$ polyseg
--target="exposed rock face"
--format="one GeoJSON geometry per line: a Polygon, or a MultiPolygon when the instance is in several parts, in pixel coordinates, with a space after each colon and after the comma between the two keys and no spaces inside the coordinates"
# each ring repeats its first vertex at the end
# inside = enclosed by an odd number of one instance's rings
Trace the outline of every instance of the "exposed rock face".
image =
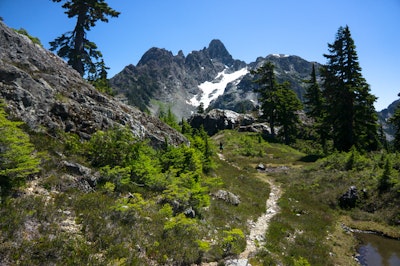
{"type": "Polygon", "coordinates": [[[56,134],[57,131],[73,132],[84,138],[90,138],[90,135],[98,130],[104,130],[118,124],[130,127],[137,137],[150,139],[153,146],[162,145],[166,137],[170,143],[177,144],[186,141],[184,137],[160,121],[141,112],[135,108],[121,103],[108,96],[102,94],[81,78],[79,74],[58,57],[52,53],[34,44],[25,36],[18,34],[0,22],[0,98],[5,99],[7,109],[12,116],[23,120],[32,129],[37,131],[44,130],[51,134],[56,134]]]}
{"type": "Polygon", "coordinates": [[[230,129],[235,129],[241,126],[246,126],[251,125],[255,121],[253,117],[249,115],[240,114],[233,111],[227,110],[214,109],[209,112],[205,114],[196,114],[190,117],[188,121],[190,125],[194,128],[200,128],[200,126],[203,126],[205,130],[210,136],[216,134],[219,130],[230,129]]]}
{"type": "Polygon", "coordinates": [[[379,123],[381,124],[386,135],[386,139],[390,141],[394,139],[395,131],[395,129],[392,124],[388,123],[389,119],[393,116],[396,110],[400,103],[400,100],[396,100],[388,106],[388,108],[381,110],[378,114],[379,123]]]}
{"type": "MultiPolygon", "coordinates": [[[[278,82],[289,81],[293,89],[302,100],[303,98],[305,84],[303,80],[309,78],[313,64],[297,56],[277,55],[272,55],[257,58],[255,62],[249,64],[233,58],[220,40],[212,40],[207,48],[189,53],[186,57],[181,51],[175,56],[168,50],[157,48],[152,48],[147,51],[136,66],[130,65],[126,67],[111,80],[112,87],[127,99],[128,103],[137,106],[142,109],[148,109],[153,113],[158,113],[160,106],[171,109],[178,118],[187,118],[194,113],[201,102],[209,109],[226,109],[242,113],[254,109],[258,104],[258,98],[254,90],[257,85],[253,82],[255,77],[249,71],[259,67],[267,61],[271,61],[275,66],[276,77],[278,82]],[[216,89],[220,84],[221,88],[216,89]]],[[[321,65],[315,63],[317,71],[321,65]]]]}
{"type": "Polygon", "coordinates": [[[151,48],[143,55],[137,66],[131,65],[127,66],[119,73],[110,80],[113,89],[126,96],[128,103],[137,106],[143,110],[148,109],[153,113],[159,112],[160,105],[165,105],[164,108],[170,108],[178,118],[184,117],[188,117],[196,111],[197,106],[193,105],[188,101],[200,92],[198,87],[201,83],[214,80],[220,72],[226,69],[233,71],[246,67],[246,63],[238,60],[234,60],[220,40],[212,40],[208,47],[198,51],[193,51],[186,56],[181,51],[175,56],[168,50],[157,48],[151,48]]]}

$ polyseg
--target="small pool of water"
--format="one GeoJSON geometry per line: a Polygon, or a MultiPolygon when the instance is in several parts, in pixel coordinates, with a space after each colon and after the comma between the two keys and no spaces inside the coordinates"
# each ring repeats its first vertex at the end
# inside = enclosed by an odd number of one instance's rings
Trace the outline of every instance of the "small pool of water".
{"type": "Polygon", "coordinates": [[[361,233],[356,233],[357,240],[359,239],[361,243],[358,249],[358,254],[357,258],[362,266],[400,266],[400,241],[387,238],[377,235],[373,234],[361,233]]]}

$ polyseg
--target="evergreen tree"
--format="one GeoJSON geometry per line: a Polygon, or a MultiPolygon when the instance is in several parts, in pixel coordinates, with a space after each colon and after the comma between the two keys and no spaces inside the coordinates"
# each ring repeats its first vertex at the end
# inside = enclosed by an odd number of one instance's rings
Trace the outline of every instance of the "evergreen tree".
{"type": "Polygon", "coordinates": [[[256,75],[256,79],[254,82],[260,86],[255,90],[259,95],[259,102],[261,103],[262,117],[266,119],[270,126],[271,132],[271,136],[275,138],[275,129],[277,116],[276,111],[276,93],[278,85],[275,79],[274,70],[274,66],[271,62],[267,62],[257,69],[251,71],[251,74],[256,75]]]}
{"type": "Polygon", "coordinates": [[[314,63],[313,65],[310,79],[305,81],[307,85],[304,97],[305,99],[305,108],[306,114],[314,120],[314,124],[313,125],[319,137],[319,140],[325,152],[326,152],[326,143],[328,136],[329,132],[329,128],[324,122],[326,115],[326,111],[322,91],[317,81],[315,67],[314,63]]]}
{"type": "Polygon", "coordinates": [[[73,31],[65,33],[54,41],[50,43],[52,51],[58,50],[57,54],[61,57],[68,59],[68,63],[84,77],[85,72],[92,71],[96,68],[96,64],[91,60],[93,59],[98,60],[102,58],[101,52],[97,49],[97,45],[86,38],[86,32],[96,25],[96,21],[108,22],[108,16],[117,18],[120,13],[110,8],[104,0],[51,0],[54,2],[65,2],[62,6],[62,8],[66,9],[65,14],[67,14],[69,18],[77,17],[77,22],[73,31]]]}
{"type": "Polygon", "coordinates": [[[251,73],[256,75],[257,79],[254,81],[260,85],[256,90],[259,94],[259,100],[261,104],[261,108],[263,113],[262,115],[270,125],[272,137],[275,137],[275,126],[282,126],[282,135],[286,144],[288,144],[293,141],[293,138],[296,134],[299,121],[297,111],[302,110],[302,105],[296,94],[290,89],[290,85],[287,81],[283,84],[278,84],[275,79],[274,66],[271,62],[268,62],[256,70],[251,72],[251,73]]]}
{"type": "Polygon", "coordinates": [[[294,141],[298,131],[298,125],[300,122],[298,115],[298,111],[302,110],[303,106],[301,102],[294,91],[290,89],[290,84],[287,82],[279,85],[276,92],[277,104],[276,112],[277,116],[277,125],[282,126],[282,134],[285,144],[289,144],[294,141]]]}
{"type": "Polygon", "coordinates": [[[310,85],[306,88],[304,97],[305,99],[305,110],[307,115],[315,119],[322,117],[323,109],[323,97],[322,92],[317,81],[315,67],[313,63],[312,70],[310,80],[307,80],[304,82],[310,85]]]}
{"type": "MultiPolygon", "coordinates": [[[[398,105],[393,116],[389,119],[389,124],[390,122],[393,126],[395,130],[395,134],[393,144],[394,148],[396,151],[400,151],[400,105],[398,105]]],[[[398,95],[400,96],[400,92],[398,95]]]]}
{"type": "Polygon", "coordinates": [[[111,87],[107,78],[107,70],[109,69],[105,64],[103,58],[101,61],[94,64],[92,69],[90,71],[89,69],[88,79],[90,82],[98,91],[109,94],[109,95],[113,95],[113,91],[111,87]]]}
{"type": "Polygon", "coordinates": [[[205,113],[204,104],[202,101],[199,106],[197,108],[197,112],[198,114],[202,114],[205,113]]]}
{"type": "Polygon", "coordinates": [[[31,143],[28,135],[19,128],[22,124],[21,122],[16,122],[8,120],[5,112],[3,108],[3,105],[0,101],[0,136],[1,134],[0,143],[0,196],[7,195],[11,189],[16,188],[23,184],[28,176],[39,172],[40,159],[34,154],[34,147],[31,143]]]}
{"type": "Polygon", "coordinates": [[[373,105],[377,98],[370,93],[370,89],[366,81],[362,76],[354,43],[348,26],[344,27],[340,27],[337,33],[336,38],[333,44],[328,44],[329,54],[324,55],[328,61],[327,65],[321,69],[321,74],[323,78],[323,85],[324,89],[323,93],[327,108],[327,117],[325,121],[331,125],[334,148],[340,151],[349,151],[352,146],[366,150],[374,150],[378,148],[377,121],[377,116],[373,105]]]}

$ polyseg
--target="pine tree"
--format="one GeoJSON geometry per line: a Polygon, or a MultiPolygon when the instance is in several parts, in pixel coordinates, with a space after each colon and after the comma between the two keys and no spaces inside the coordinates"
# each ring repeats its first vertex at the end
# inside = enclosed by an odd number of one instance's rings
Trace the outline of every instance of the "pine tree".
{"type": "Polygon", "coordinates": [[[331,125],[334,148],[340,151],[349,151],[352,146],[356,147],[363,150],[374,150],[378,148],[378,138],[377,131],[378,127],[377,120],[377,116],[373,105],[377,98],[370,93],[370,89],[366,81],[362,76],[354,43],[348,26],[344,27],[340,27],[337,33],[336,38],[333,44],[328,44],[329,54],[323,55],[327,58],[328,62],[321,70],[321,74],[323,78],[323,85],[324,89],[323,93],[327,108],[327,119],[324,121],[331,125]]]}
{"type": "Polygon", "coordinates": [[[68,59],[68,63],[83,76],[87,72],[96,68],[96,66],[92,59],[98,60],[102,58],[101,52],[97,49],[97,45],[86,38],[86,32],[96,25],[96,21],[108,22],[108,16],[117,17],[120,13],[110,8],[104,0],[51,0],[54,2],[65,2],[62,6],[62,8],[66,9],[65,14],[67,14],[69,18],[77,17],[77,22],[73,31],[71,32],[67,32],[50,43],[52,51],[58,50],[57,53],[60,57],[68,59]]]}

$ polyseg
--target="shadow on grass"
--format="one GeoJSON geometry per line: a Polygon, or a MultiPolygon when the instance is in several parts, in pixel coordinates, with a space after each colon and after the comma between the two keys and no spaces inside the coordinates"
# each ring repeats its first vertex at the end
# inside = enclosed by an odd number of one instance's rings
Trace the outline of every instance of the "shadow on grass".
{"type": "Polygon", "coordinates": [[[300,158],[299,161],[304,162],[316,162],[318,159],[323,158],[319,155],[315,155],[311,154],[312,155],[307,155],[300,158]]]}

